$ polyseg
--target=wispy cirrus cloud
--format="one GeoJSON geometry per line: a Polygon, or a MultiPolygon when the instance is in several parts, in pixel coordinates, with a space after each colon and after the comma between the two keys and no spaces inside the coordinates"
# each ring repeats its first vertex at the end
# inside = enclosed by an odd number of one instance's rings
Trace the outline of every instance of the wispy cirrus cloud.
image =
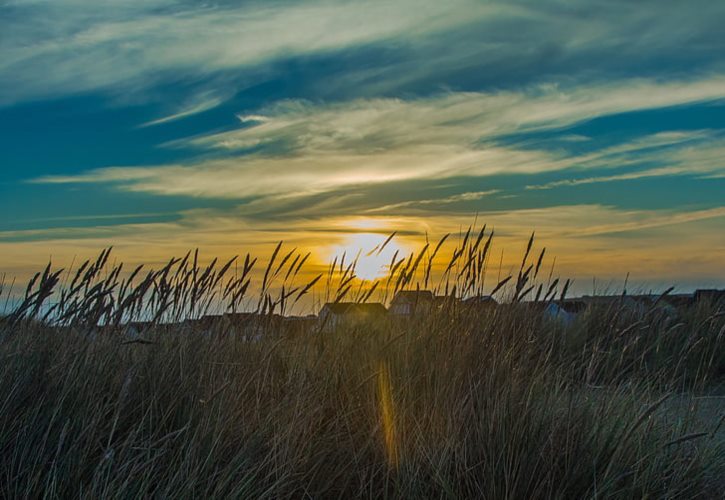
{"type": "Polygon", "coordinates": [[[386,205],[369,210],[367,213],[390,213],[402,208],[415,207],[425,207],[438,206],[465,202],[476,201],[489,196],[499,193],[500,190],[493,189],[491,190],[483,191],[467,192],[440,198],[415,200],[386,205]]]}
{"type": "Polygon", "coordinates": [[[610,165],[610,170],[617,170],[627,165],[647,163],[659,166],[606,175],[586,176],[586,169],[569,178],[540,184],[526,185],[526,190],[547,190],[562,187],[573,187],[582,185],[687,175],[711,178],[725,174],[725,142],[720,133],[711,133],[707,131],[697,131],[692,133],[672,132],[656,134],[624,144],[602,150],[588,156],[596,166],[610,165]]]}
{"type": "Polygon", "coordinates": [[[664,83],[639,80],[565,90],[554,87],[538,87],[524,92],[476,93],[447,93],[431,98],[409,100],[391,99],[362,100],[333,104],[315,104],[307,102],[285,102],[241,118],[241,129],[194,138],[176,144],[225,151],[228,157],[186,164],[103,168],[76,175],[41,177],[32,182],[50,184],[87,183],[110,183],[121,189],[163,195],[241,199],[275,196],[310,196],[360,185],[458,177],[483,177],[506,174],[535,174],[568,170],[579,172],[595,169],[616,170],[642,161],[641,152],[667,147],[667,155],[650,154],[649,159],[662,163],[650,169],[556,181],[539,188],[690,173],[713,174],[725,168],[709,148],[689,149],[698,141],[713,141],[709,131],[667,131],[592,152],[573,154],[549,149],[519,148],[499,142],[498,138],[521,131],[562,129],[573,124],[606,115],[725,99],[725,77],[716,76],[700,80],[664,83]],[[262,148],[251,155],[244,152],[250,147],[262,148]],[[698,154],[707,156],[698,162],[698,154]]]}
{"type": "Polygon", "coordinates": [[[663,167],[621,174],[602,176],[598,176],[560,180],[538,185],[527,185],[525,189],[534,190],[544,190],[562,187],[570,187],[591,184],[632,180],[642,179],[691,173],[687,168],[677,167],[663,167]]]}
{"type": "Polygon", "coordinates": [[[195,96],[191,102],[184,103],[180,108],[176,109],[173,113],[141,124],[138,128],[143,128],[151,126],[159,125],[175,121],[208,111],[217,107],[225,101],[223,97],[212,92],[205,92],[195,96]]]}
{"type": "Polygon", "coordinates": [[[333,2],[321,0],[298,2],[264,2],[197,4],[189,2],[160,0],[104,5],[74,0],[61,0],[57,2],[14,2],[0,7],[5,21],[0,26],[5,34],[0,45],[0,67],[3,101],[107,88],[141,88],[181,77],[193,78],[222,71],[248,68],[295,55],[313,54],[403,37],[408,38],[451,28],[466,22],[468,16],[479,18],[491,10],[490,6],[469,0],[455,0],[451,3],[402,1],[394,2],[333,2]]]}
{"type": "Polygon", "coordinates": [[[9,1],[0,5],[0,94],[4,103],[98,90],[142,96],[159,83],[213,79],[228,91],[262,81],[283,70],[274,67],[280,61],[337,54],[344,63],[308,86],[321,95],[377,95],[412,91],[425,94],[436,88],[497,88],[550,80],[581,81],[614,72],[620,77],[661,74],[659,62],[665,60],[674,76],[724,70],[725,41],[718,35],[725,8],[708,0],[695,0],[686,4],[673,0],[629,2],[591,2],[583,0],[563,0],[552,2],[451,0],[447,2],[411,0],[357,2],[324,0],[227,2],[221,1],[200,3],[180,0],[159,0],[97,3],[86,0],[9,1]]]}
{"type": "MultiPolygon", "coordinates": [[[[243,149],[266,144],[283,144],[295,151],[318,153],[334,150],[357,151],[373,151],[391,147],[414,146],[424,144],[466,145],[516,132],[560,128],[602,116],[725,99],[725,74],[690,80],[666,82],[638,79],[563,88],[555,85],[536,86],[526,90],[493,92],[451,92],[424,99],[363,99],[330,104],[319,104],[302,101],[286,101],[258,111],[255,115],[238,117],[248,126],[238,130],[175,142],[170,145],[189,145],[230,150],[243,149]]],[[[663,135],[658,137],[669,142],[679,137],[663,135]]]]}

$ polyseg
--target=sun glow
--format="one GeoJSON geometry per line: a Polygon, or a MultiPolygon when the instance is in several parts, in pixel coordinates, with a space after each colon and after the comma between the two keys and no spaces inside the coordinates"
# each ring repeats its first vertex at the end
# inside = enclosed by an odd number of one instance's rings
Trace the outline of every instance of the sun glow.
{"type": "Polygon", "coordinates": [[[409,250],[393,238],[387,241],[390,235],[371,233],[356,233],[347,237],[340,246],[335,247],[331,253],[330,261],[335,259],[339,262],[344,254],[346,262],[352,262],[356,257],[355,275],[362,280],[373,281],[385,276],[389,271],[393,257],[399,260],[408,255],[409,250]]]}

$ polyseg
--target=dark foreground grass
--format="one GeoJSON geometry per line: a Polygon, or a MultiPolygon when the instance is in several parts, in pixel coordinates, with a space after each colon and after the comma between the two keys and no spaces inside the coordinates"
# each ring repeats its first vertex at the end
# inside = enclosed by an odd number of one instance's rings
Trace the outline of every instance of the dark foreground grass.
{"type": "MultiPolygon", "coordinates": [[[[91,309],[101,307],[108,320],[118,313],[118,293],[99,305],[90,299],[103,291],[91,282],[75,296],[87,299],[83,307],[64,304],[51,316],[29,301],[24,313],[5,319],[0,340],[0,495],[5,498],[493,498],[721,498],[725,473],[725,444],[718,390],[725,371],[725,314],[711,303],[676,312],[655,306],[645,310],[628,310],[624,303],[593,309],[568,326],[546,319],[535,306],[515,299],[529,285],[512,288],[513,304],[485,312],[447,307],[407,322],[382,320],[292,334],[272,320],[254,327],[265,334],[256,339],[230,324],[203,325],[151,323],[142,333],[143,342],[126,343],[126,327],[107,321],[103,328],[85,321],[91,309]]],[[[177,292],[178,300],[201,300],[198,292],[177,292]]],[[[149,290],[165,286],[158,274],[149,290]]],[[[105,282],[114,275],[105,273],[96,282],[105,282]]]]}

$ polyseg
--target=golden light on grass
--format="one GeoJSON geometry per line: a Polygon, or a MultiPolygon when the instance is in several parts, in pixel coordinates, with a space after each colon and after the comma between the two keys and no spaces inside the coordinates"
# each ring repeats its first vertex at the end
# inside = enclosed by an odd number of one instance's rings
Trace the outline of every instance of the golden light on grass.
{"type": "Polygon", "coordinates": [[[392,392],[389,367],[387,363],[381,362],[379,366],[378,375],[378,396],[379,402],[380,420],[383,430],[383,434],[387,460],[390,467],[397,468],[399,463],[399,459],[397,438],[395,409],[392,392]]]}

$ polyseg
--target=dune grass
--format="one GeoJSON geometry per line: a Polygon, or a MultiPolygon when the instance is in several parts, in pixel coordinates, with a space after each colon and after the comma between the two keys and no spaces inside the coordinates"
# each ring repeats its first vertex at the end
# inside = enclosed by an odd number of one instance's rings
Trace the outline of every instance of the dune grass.
{"type": "Polygon", "coordinates": [[[517,274],[486,281],[491,237],[484,231],[462,235],[449,261],[436,265],[439,245],[432,245],[415,255],[392,259],[390,275],[376,284],[360,285],[354,278],[354,262],[333,262],[327,275],[301,280],[305,254],[278,249],[256,275],[254,258],[202,266],[195,253],[171,261],[163,269],[126,271],[109,263],[109,252],[71,272],[48,268],[37,276],[0,328],[0,496],[7,498],[493,498],[720,498],[725,472],[722,384],[725,378],[725,310],[707,303],[675,312],[655,304],[645,310],[631,310],[624,300],[588,310],[569,326],[547,318],[535,304],[560,299],[569,287],[543,272],[544,251],[534,252],[532,236],[517,274]],[[382,300],[401,289],[432,288],[460,296],[495,291],[507,305],[491,310],[475,310],[452,304],[405,321],[384,319],[296,332],[272,313],[286,312],[320,286],[331,300],[382,300]],[[238,324],[223,318],[210,322],[181,322],[214,311],[236,312],[249,307],[259,313],[252,323],[238,324]],[[129,321],[145,321],[137,337],[129,337],[129,321]]]}

